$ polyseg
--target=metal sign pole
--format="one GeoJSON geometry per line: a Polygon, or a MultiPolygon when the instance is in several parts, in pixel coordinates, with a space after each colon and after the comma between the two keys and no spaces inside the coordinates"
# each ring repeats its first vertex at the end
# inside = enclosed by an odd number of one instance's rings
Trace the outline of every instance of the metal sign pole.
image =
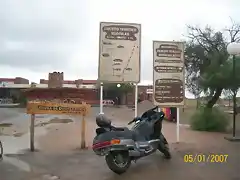
{"type": "Polygon", "coordinates": [[[177,118],[176,116],[177,120],[176,131],[176,137],[178,143],[180,140],[180,121],[179,108],[177,108],[177,118]]]}
{"type": "Polygon", "coordinates": [[[104,114],[103,111],[103,83],[101,83],[100,88],[100,114],[104,114]]]}
{"type": "Polygon", "coordinates": [[[136,82],[135,87],[135,112],[134,117],[137,117],[138,110],[137,112],[138,108],[137,109],[138,101],[138,85],[136,82]]]}

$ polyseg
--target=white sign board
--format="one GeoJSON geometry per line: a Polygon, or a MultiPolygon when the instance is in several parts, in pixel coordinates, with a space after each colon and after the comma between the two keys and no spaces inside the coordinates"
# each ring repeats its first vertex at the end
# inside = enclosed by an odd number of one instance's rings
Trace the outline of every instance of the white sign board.
{"type": "Polygon", "coordinates": [[[153,101],[154,105],[165,107],[178,107],[184,105],[184,98],[185,94],[184,85],[185,78],[184,77],[184,42],[166,41],[153,41],[153,101]]]}
{"type": "Polygon", "coordinates": [[[123,23],[101,22],[100,25],[99,53],[99,62],[98,79],[102,82],[114,83],[129,82],[133,82],[137,83],[140,82],[140,57],[141,35],[141,24],[123,23]]]}

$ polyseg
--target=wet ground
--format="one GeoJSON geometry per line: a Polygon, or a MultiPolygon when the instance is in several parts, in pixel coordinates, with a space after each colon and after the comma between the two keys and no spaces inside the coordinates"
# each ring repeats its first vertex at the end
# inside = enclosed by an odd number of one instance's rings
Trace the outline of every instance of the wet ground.
{"type": "Polygon", "coordinates": [[[121,179],[142,180],[146,179],[156,180],[161,178],[164,179],[176,179],[180,180],[187,179],[192,179],[201,180],[217,178],[219,180],[239,180],[240,176],[239,171],[239,165],[240,159],[236,152],[233,149],[237,150],[237,144],[230,143],[228,148],[216,149],[209,148],[204,150],[196,150],[192,144],[172,144],[173,159],[169,160],[164,159],[160,153],[157,153],[140,160],[131,166],[128,172],[120,176],[115,174],[109,170],[103,158],[95,155],[89,150],[83,151],[72,151],[71,153],[57,154],[47,154],[39,152],[31,153],[27,153],[20,155],[11,155],[10,158],[16,158],[28,163],[30,166],[30,171],[26,168],[24,170],[11,165],[7,163],[0,163],[0,176],[5,178],[0,180],[34,180],[53,179],[76,180],[80,178],[83,179],[108,180],[117,180],[121,179]],[[208,162],[204,163],[185,163],[183,160],[184,155],[189,154],[201,153],[206,154],[213,153],[230,154],[226,163],[212,163],[208,162]]]}
{"type": "MultiPolygon", "coordinates": [[[[24,135],[18,137],[8,136],[0,136],[4,144],[5,155],[4,159],[0,164],[0,180],[48,180],[52,179],[75,180],[79,179],[100,180],[112,180],[127,179],[131,180],[160,179],[176,179],[180,180],[191,179],[201,180],[217,178],[219,180],[240,180],[240,143],[234,143],[224,140],[224,134],[216,133],[212,133],[194,132],[185,127],[181,127],[180,132],[180,143],[176,145],[176,126],[172,123],[163,123],[163,131],[170,144],[171,151],[173,155],[171,160],[165,160],[159,152],[139,160],[136,164],[133,163],[128,172],[120,176],[115,174],[108,169],[103,157],[98,157],[90,150],[79,150],[81,138],[80,136],[81,122],[80,118],[63,116],[59,117],[59,121],[54,118],[57,116],[39,116],[36,121],[36,146],[39,151],[32,153],[26,150],[29,146],[29,139],[28,128],[29,116],[22,113],[20,109],[3,120],[2,123],[13,123],[14,126],[4,132],[10,132],[15,128],[24,135]],[[203,162],[189,163],[184,162],[184,155],[191,155],[202,154],[206,156],[210,154],[217,155],[229,155],[224,163],[203,162]],[[74,121],[65,120],[61,121],[61,119],[69,119],[70,118],[74,121]]],[[[129,119],[133,116],[134,112],[128,109],[117,109],[105,108],[105,113],[113,119],[113,124],[121,126],[125,125],[129,119]]],[[[86,143],[90,147],[96,126],[93,118],[98,112],[98,108],[93,108],[92,113],[87,119],[87,135],[86,143]]]]}

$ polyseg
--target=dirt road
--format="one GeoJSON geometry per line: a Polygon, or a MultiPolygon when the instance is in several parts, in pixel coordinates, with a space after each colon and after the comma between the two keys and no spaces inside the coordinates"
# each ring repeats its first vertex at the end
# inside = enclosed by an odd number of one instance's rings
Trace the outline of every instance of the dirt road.
{"type": "Polygon", "coordinates": [[[239,165],[240,159],[237,150],[239,144],[231,143],[226,147],[222,147],[220,151],[216,146],[215,149],[211,147],[203,149],[198,149],[197,152],[193,144],[180,143],[182,144],[172,144],[173,159],[167,160],[162,157],[160,153],[157,153],[138,161],[137,163],[132,165],[128,172],[120,176],[115,174],[109,170],[105,163],[104,158],[96,156],[89,150],[80,152],[74,151],[64,154],[45,154],[40,152],[32,153],[28,153],[21,155],[15,155],[12,157],[16,157],[30,164],[31,168],[31,172],[23,172],[15,171],[16,169],[12,166],[2,163],[0,163],[0,168],[1,180],[38,180],[59,178],[65,180],[89,179],[100,180],[117,180],[121,179],[142,180],[149,179],[153,180],[162,179],[176,179],[181,180],[190,179],[203,180],[207,179],[230,180],[239,180],[240,176],[239,171],[239,165]],[[213,153],[229,154],[229,157],[226,163],[183,163],[183,156],[186,154],[195,154],[200,153],[206,154],[213,153]]]}
{"type": "MultiPolygon", "coordinates": [[[[211,179],[226,180],[240,180],[240,175],[239,171],[240,167],[240,143],[234,143],[224,140],[224,134],[216,133],[196,132],[192,131],[185,127],[181,127],[180,132],[180,143],[176,145],[176,124],[164,122],[163,127],[163,131],[170,144],[171,151],[173,156],[171,160],[167,160],[162,157],[160,153],[156,153],[152,155],[139,160],[136,164],[133,163],[128,172],[120,176],[115,174],[108,169],[103,157],[98,157],[90,150],[81,151],[77,149],[80,145],[80,133],[81,125],[80,120],[75,119],[73,123],[51,125],[46,127],[48,132],[37,139],[39,151],[33,153],[25,152],[21,155],[15,154],[8,155],[3,162],[0,162],[0,180],[52,180],[56,179],[69,180],[89,179],[90,180],[118,180],[122,179],[137,180],[173,179],[184,180],[188,179],[201,180],[211,179]],[[185,154],[192,155],[203,154],[207,156],[210,154],[228,155],[226,162],[222,163],[203,162],[191,163],[186,163],[183,158],[185,154]]],[[[113,124],[121,126],[125,125],[133,112],[129,110],[118,110],[114,111],[110,109],[105,111],[113,119],[113,124]]],[[[90,145],[94,135],[95,125],[93,115],[87,121],[87,144],[90,145]]]]}

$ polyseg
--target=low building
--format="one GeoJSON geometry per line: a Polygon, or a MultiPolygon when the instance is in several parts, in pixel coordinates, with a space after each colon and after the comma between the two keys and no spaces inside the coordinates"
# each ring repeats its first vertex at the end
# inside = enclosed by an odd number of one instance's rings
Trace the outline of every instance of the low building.
{"type": "MultiPolygon", "coordinates": [[[[52,96],[54,91],[52,90],[46,90],[52,87],[53,86],[58,87],[56,83],[58,83],[58,76],[62,74],[60,73],[55,72],[53,73],[49,73],[50,77],[50,79],[49,80],[41,79],[39,84],[35,83],[30,84],[28,79],[23,78],[19,77],[13,78],[0,78],[0,104],[12,104],[19,103],[20,100],[22,95],[22,91],[30,88],[33,86],[38,89],[47,89],[45,90],[39,90],[32,92],[28,93],[31,98],[31,99],[36,98],[46,98],[46,100],[48,96],[52,96]]],[[[76,96],[75,100],[79,99],[78,95],[75,94],[74,91],[69,89],[79,89],[75,91],[79,94],[80,91],[84,93],[80,93],[81,95],[81,99],[83,99],[82,95],[84,98],[89,100],[89,103],[94,104],[99,104],[99,100],[98,95],[99,93],[97,89],[97,80],[85,80],[81,79],[75,80],[63,80],[62,76],[61,87],[65,89],[64,91],[65,91],[69,93],[70,91],[69,97],[74,98],[71,96],[76,96]]],[[[66,92],[65,95],[66,97],[66,92]]]]}
{"type": "MultiPolygon", "coordinates": [[[[39,83],[29,83],[29,80],[21,77],[11,78],[0,78],[0,104],[9,104],[18,103],[21,96],[22,90],[29,89],[34,85],[35,88],[45,89],[53,87],[60,87],[64,88],[69,93],[64,93],[66,94],[70,93],[68,97],[75,98],[72,96],[77,96],[74,90],[70,90],[66,88],[76,89],[76,88],[80,89],[84,89],[81,94],[81,99],[85,98],[87,100],[93,104],[99,104],[100,96],[100,92],[97,80],[87,80],[83,79],[71,80],[64,80],[63,73],[55,72],[49,74],[48,79],[40,79],[39,83]]],[[[142,101],[145,100],[152,100],[152,86],[148,85],[149,86],[139,85],[138,88],[138,100],[142,101]]],[[[53,96],[53,90],[38,90],[29,93],[29,97],[34,98],[48,99],[47,95],[48,96],[53,96]]],[[[135,92],[133,87],[133,91],[128,93],[127,94],[126,100],[122,101],[119,100],[120,104],[133,105],[134,103],[134,97],[135,92]]],[[[112,99],[107,98],[106,94],[109,93],[103,93],[104,95],[104,100],[111,100],[116,101],[116,97],[112,97],[112,99]]],[[[77,90],[75,91],[79,93],[81,91],[77,90]]],[[[77,99],[80,97],[76,97],[75,100],[77,99]]],[[[104,89],[104,92],[108,91],[104,89]]]]}

